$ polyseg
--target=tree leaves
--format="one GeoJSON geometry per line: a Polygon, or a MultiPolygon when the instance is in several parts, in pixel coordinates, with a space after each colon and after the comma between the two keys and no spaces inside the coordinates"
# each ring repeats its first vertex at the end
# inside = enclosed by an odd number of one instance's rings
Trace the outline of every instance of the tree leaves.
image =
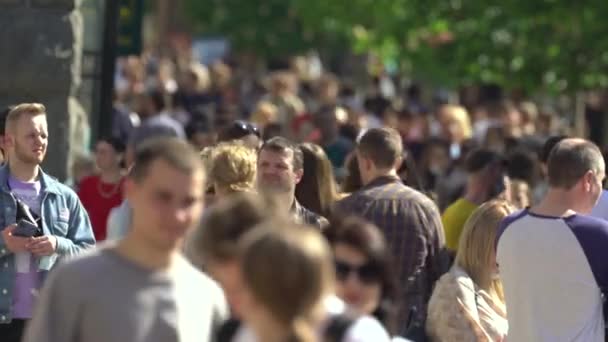
{"type": "Polygon", "coordinates": [[[608,85],[608,22],[608,0],[585,0],[574,2],[551,0],[519,1],[509,0],[494,3],[479,0],[231,0],[186,0],[186,8],[199,33],[226,35],[237,49],[256,52],[264,57],[297,53],[313,48],[337,51],[344,48],[343,42],[347,41],[355,52],[373,52],[383,59],[396,60],[403,70],[416,77],[422,77],[442,85],[457,85],[472,82],[495,82],[505,86],[534,90],[572,91],[608,85]]]}

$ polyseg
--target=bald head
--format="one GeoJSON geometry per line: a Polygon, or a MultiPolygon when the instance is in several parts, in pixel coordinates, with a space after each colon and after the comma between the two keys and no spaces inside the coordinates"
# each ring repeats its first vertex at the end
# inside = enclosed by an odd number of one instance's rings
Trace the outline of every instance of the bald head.
{"type": "Polygon", "coordinates": [[[561,141],[552,149],[547,162],[548,172],[548,181],[550,186],[555,188],[570,189],[584,176],[590,171],[594,173],[603,179],[605,171],[605,163],[600,149],[593,142],[578,138],[569,138],[561,141]]]}

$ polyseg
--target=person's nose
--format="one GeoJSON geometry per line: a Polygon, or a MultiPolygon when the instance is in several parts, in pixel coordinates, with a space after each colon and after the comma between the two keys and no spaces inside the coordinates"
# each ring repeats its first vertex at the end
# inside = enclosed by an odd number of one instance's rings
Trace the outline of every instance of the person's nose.
{"type": "Polygon", "coordinates": [[[37,137],[36,135],[35,142],[36,146],[43,146],[45,142],[45,141],[39,134],[37,137]]]}
{"type": "Polygon", "coordinates": [[[180,225],[184,224],[188,222],[190,216],[188,211],[184,208],[174,208],[172,218],[174,222],[180,225]]]}

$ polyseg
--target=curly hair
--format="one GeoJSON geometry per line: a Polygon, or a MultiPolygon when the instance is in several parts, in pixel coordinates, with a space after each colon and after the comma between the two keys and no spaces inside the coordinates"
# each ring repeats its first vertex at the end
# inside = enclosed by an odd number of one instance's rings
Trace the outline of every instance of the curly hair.
{"type": "Polygon", "coordinates": [[[238,141],[219,143],[211,152],[209,169],[210,180],[217,186],[229,192],[235,192],[246,191],[253,188],[255,179],[257,156],[256,151],[246,146],[242,143],[238,141]]]}

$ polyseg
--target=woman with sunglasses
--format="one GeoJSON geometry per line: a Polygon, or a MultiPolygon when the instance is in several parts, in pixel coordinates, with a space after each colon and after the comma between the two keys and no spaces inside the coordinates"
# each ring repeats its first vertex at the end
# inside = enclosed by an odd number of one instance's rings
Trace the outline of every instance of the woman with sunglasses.
{"type": "Polygon", "coordinates": [[[336,294],[352,308],[360,314],[372,315],[380,321],[392,335],[397,331],[395,316],[397,312],[395,290],[393,275],[391,271],[389,253],[383,235],[377,227],[360,219],[353,217],[348,217],[343,219],[333,220],[331,225],[326,229],[325,234],[333,250],[336,272],[336,294]]]}
{"type": "Polygon", "coordinates": [[[500,222],[515,210],[513,206],[506,201],[494,200],[484,204],[474,211],[470,218],[466,222],[460,238],[455,263],[449,272],[443,275],[437,282],[429,303],[426,326],[426,331],[431,341],[503,341],[507,332],[508,326],[501,282],[497,275],[497,270],[495,250],[495,242],[500,222]]]}
{"type": "Polygon", "coordinates": [[[366,342],[389,342],[389,336],[380,324],[373,318],[363,315],[354,315],[344,312],[344,304],[333,296],[335,285],[335,278],[329,246],[318,230],[309,226],[302,226],[278,219],[271,219],[255,227],[239,241],[241,277],[244,283],[239,299],[240,314],[243,320],[243,329],[237,332],[232,341],[286,342],[290,341],[307,342],[328,341],[343,342],[355,341],[366,342]]]}

